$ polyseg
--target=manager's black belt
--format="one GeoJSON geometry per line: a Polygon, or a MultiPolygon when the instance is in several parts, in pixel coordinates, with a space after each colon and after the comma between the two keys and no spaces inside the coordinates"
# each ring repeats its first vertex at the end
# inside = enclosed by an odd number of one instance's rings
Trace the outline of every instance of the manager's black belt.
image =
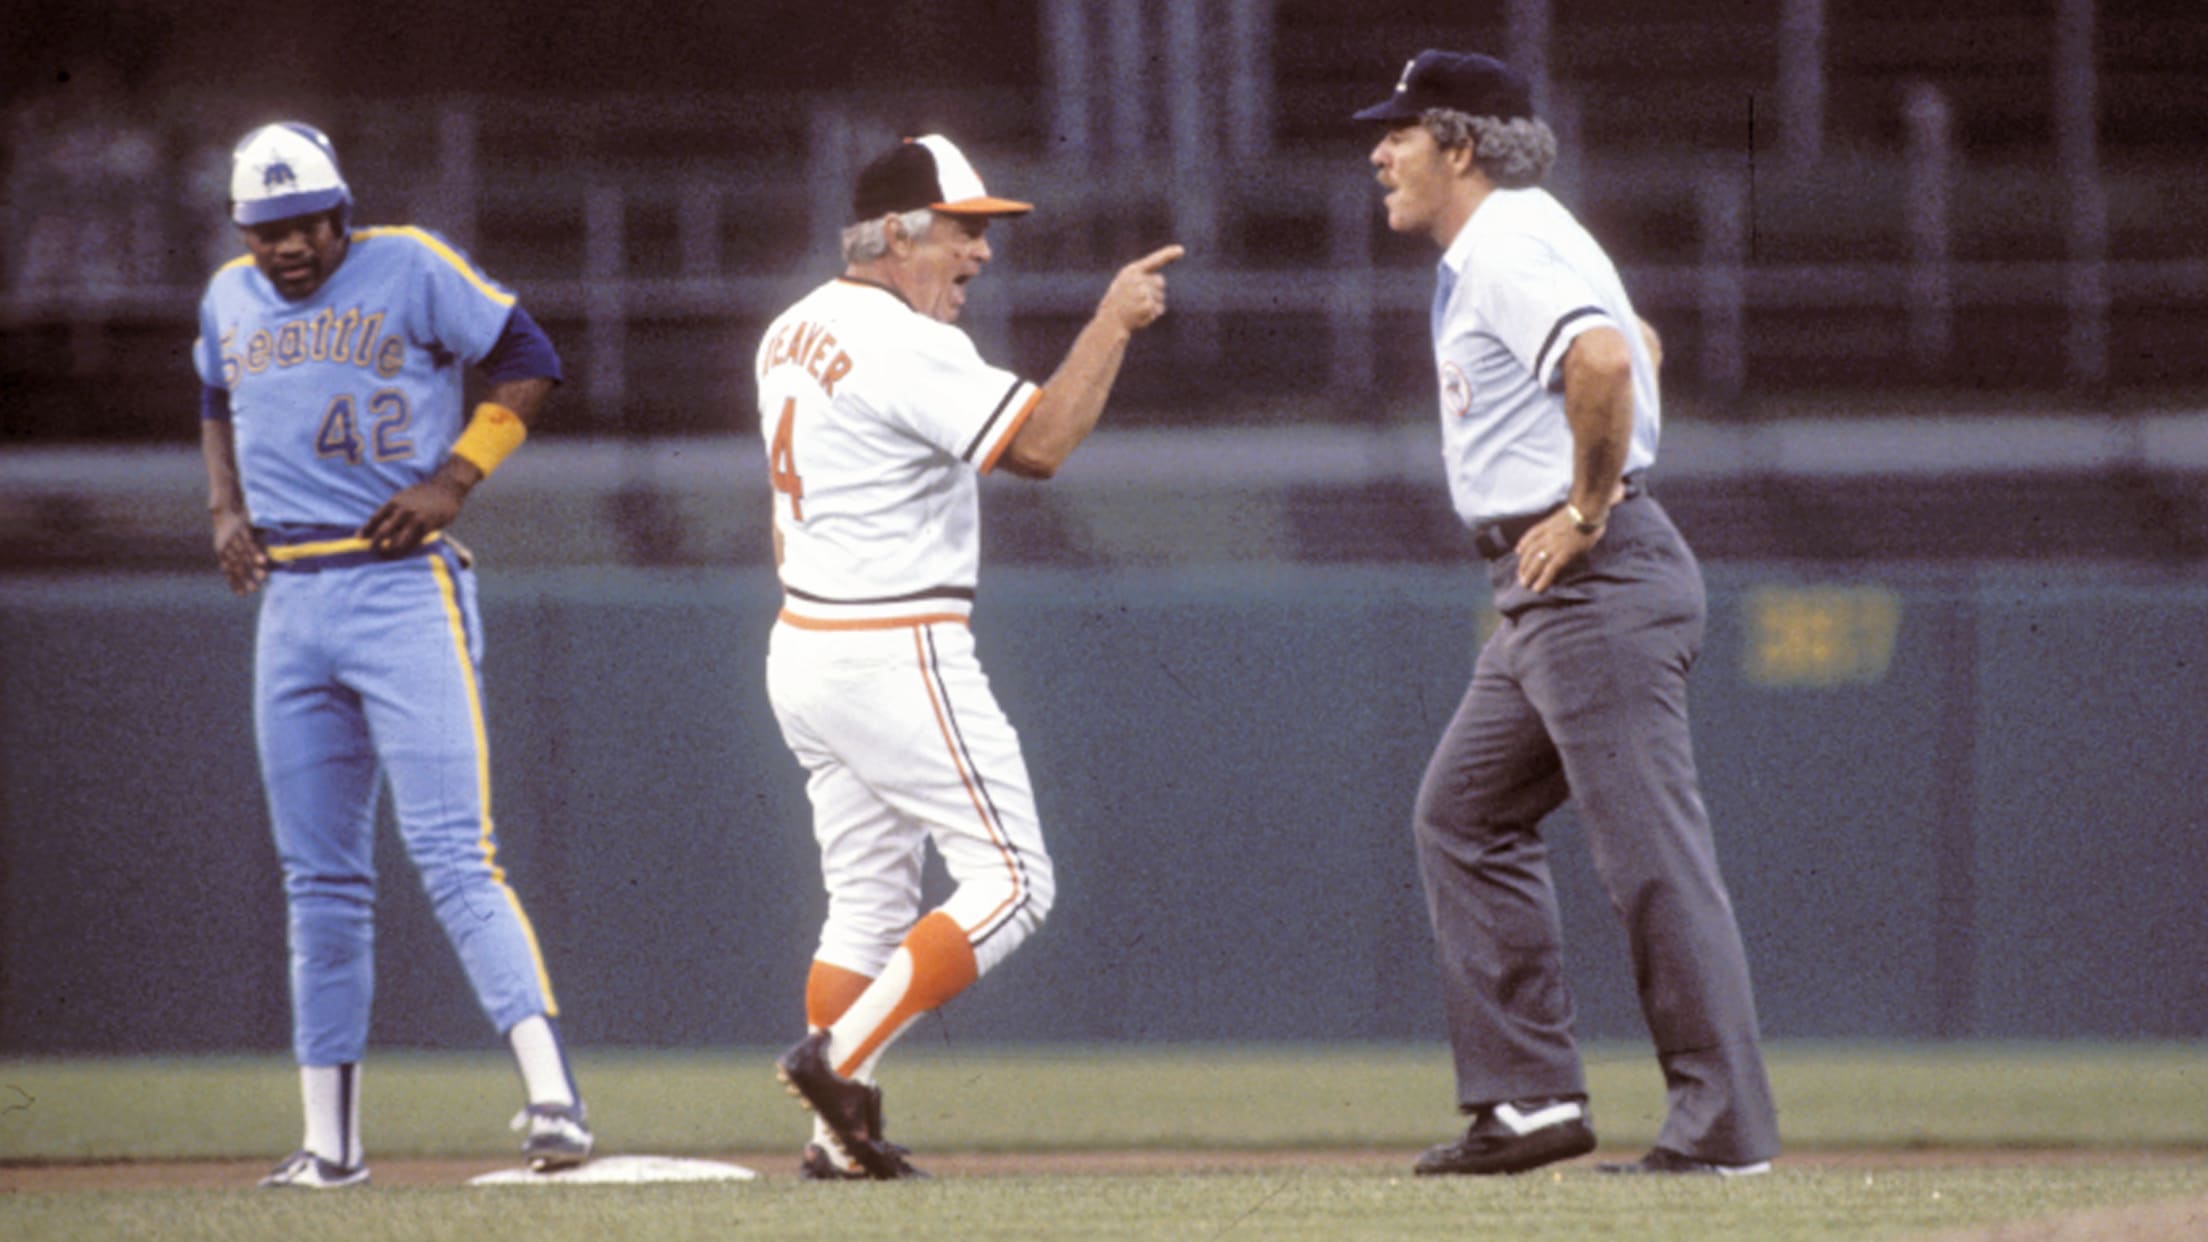
{"type": "MultiPolygon", "coordinates": [[[[1511,554],[1524,534],[1534,526],[1563,507],[1563,502],[1538,512],[1502,518],[1476,527],[1473,532],[1473,548],[1483,559],[1493,561],[1511,554]]],[[[1637,472],[1623,478],[1625,493],[1618,503],[1623,503],[1643,494],[1641,475],[1637,472]]]]}

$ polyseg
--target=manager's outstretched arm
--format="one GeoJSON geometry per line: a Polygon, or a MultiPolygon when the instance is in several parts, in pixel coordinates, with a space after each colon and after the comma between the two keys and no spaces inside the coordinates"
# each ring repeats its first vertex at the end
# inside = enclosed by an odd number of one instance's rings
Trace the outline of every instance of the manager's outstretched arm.
{"type": "Polygon", "coordinates": [[[999,464],[1020,477],[1049,479],[1096,426],[1111,391],[1131,335],[1155,322],[1166,310],[1164,267],[1184,256],[1185,248],[1177,244],[1159,249],[1120,270],[1057,370],[1045,385],[1038,404],[1007,447],[999,464]]]}

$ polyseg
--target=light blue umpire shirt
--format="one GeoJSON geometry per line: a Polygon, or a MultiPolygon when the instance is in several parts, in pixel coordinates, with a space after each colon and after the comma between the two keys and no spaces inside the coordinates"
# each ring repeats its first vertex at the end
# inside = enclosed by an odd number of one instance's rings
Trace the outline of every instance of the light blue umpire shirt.
{"type": "Polygon", "coordinates": [[[1661,414],[1655,369],[1619,275],[1599,244],[1555,198],[1539,188],[1494,190],[1482,201],[1441,257],[1432,316],[1445,470],[1457,515],[1470,527],[1549,510],[1568,498],[1573,476],[1573,439],[1564,412],[1561,360],[1577,336],[1598,326],[1616,327],[1627,340],[1633,358],[1634,424],[1624,472],[1633,473],[1654,465],[1661,414]]]}

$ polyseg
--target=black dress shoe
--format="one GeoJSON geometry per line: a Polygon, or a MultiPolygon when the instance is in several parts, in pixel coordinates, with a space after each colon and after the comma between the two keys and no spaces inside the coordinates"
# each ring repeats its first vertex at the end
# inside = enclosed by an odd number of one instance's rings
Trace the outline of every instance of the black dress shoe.
{"type": "Polygon", "coordinates": [[[1427,1149],[1417,1160],[1413,1170],[1420,1175],[1469,1174],[1476,1175],[1515,1174],[1588,1153],[1597,1145],[1585,1102],[1575,1097],[1505,1102],[1482,1109],[1461,1140],[1427,1149]]]}
{"type": "Polygon", "coordinates": [[[1710,1161],[1688,1156],[1662,1147],[1655,1147],[1639,1160],[1628,1163],[1604,1163],[1596,1165],[1599,1172],[1614,1174],[1695,1175],[1730,1177],[1747,1176],[1768,1173],[1772,1167],[1769,1161],[1734,1163],[1710,1161]]]}

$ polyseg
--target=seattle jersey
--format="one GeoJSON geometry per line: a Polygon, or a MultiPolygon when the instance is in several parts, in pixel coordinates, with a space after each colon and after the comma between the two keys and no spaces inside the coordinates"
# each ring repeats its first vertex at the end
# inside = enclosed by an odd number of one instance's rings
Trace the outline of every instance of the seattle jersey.
{"type": "Polygon", "coordinates": [[[969,611],[979,567],[979,475],[991,469],[1041,396],[1037,385],[985,363],[964,331],[921,314],[884,286],[839,277],[812,292],[771,323],[755,356],[762,432],[768,439],[787,618],[835,625],[894,622],[921,616],[965,616],[969,611]]]}
{"type": "Polygon", "coordinates": [[[203,383],[227,390],[238,466],[248,510],[257,525],[304,525],[358,528],[393,494],[428,477],[444,460],[463,429],[463,371],[493,349],[515,305],[514,294],[486,279],[462,254],[432,232],[410,227],[356,229],[344,259],[319,289],[297,303],[282,297],[246,255],[216,272],[201,302],[193,362],[203,383]]]}
{"type": "Polygon", "coordinates": [[[1573,480],[1573,440],[1565,416],[1560,364],[1570,344],[1591,327],[1612,326],[1626,338],[1632,353],[1634,423],[1624,471],[1647,469],[1655,460],[1660,423],[1658,384],[1634,311],[1611,260],[1568,210],[1542,189],[1498,189],[1488,194],[1449,246],[1441,262],[1442,302],[1436,309],[1435,343],[1445,466],[1455,509],[1468,526],[1543,511],[1566,500],[1573,480]]]}

